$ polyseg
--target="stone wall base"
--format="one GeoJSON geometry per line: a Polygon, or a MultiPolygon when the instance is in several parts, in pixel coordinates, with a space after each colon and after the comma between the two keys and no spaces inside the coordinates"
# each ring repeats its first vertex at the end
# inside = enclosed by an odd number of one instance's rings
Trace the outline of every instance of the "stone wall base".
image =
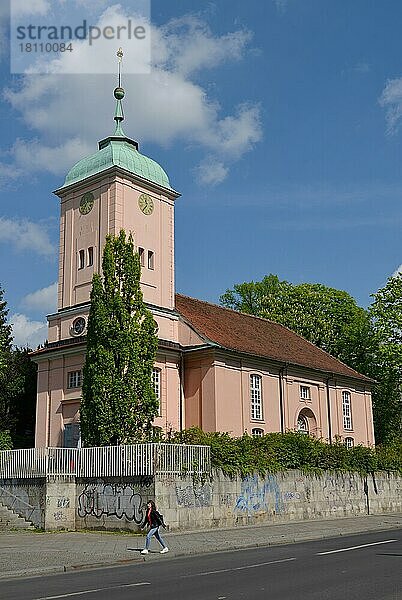
{"type": "Polygon", "coordinates": [[[32,521],[37,526],[47,530],[62,529],[93,529],[138,531],[145,515],[145,507],[148,499],[154,499],[171,531],[269,523],[279,523],[295,521],[402,512],[402,478],[394,474],[376,474],[365,478],[355,473],[343,474],[326,473],[320,476],[306,475],[297,470],[263,477],[257,475],[231,479],[216,472],[211,479],[200,481],[191,477],[138,477],[123,479],[108,478],[91,480],[72,479],[36,480],[0,480],[0,489],[6,490],[0,497],[0,502],[32,521]],[[20,503],[11,504],[6,498],[20,498],[20,503]]]}

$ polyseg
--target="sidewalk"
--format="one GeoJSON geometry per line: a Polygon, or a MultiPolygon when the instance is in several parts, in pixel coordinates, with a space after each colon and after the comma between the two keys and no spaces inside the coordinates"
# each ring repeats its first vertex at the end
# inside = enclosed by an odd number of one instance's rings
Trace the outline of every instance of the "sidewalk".
{"type": "Polygon", "coordinates": [[[154,539],[150,547],[155,551],[144,557],[139,554],[144,542],[144,536],[105,532],[87,533],[72,532],[38,533],[29,531],[0,533],[0,578],[36,575],[54,572],[62,572],[83,568],[125,564],[147,560],[165,560],[170,557],[263,546],[283,544],[376,531],[384,531],[388,529],[402,528],[402,514],[391,514],[387,515],[375,515],[323,521],[298,522],[274,525],[245,526],[234,529],[219,529],[177,533],[162,532],[171,552],[166,556],[162,556],[156,551],[158,544],[154,539]]]}

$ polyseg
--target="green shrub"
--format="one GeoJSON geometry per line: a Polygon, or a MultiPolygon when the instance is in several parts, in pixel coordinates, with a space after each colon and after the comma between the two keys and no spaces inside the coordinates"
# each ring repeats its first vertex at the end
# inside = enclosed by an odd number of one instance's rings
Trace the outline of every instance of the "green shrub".
{"type": "Polygon", "coordinates": [[[299,432],[291,431],[284,433],[269,433],[261,437],[252,437],[246,434],[238,438],[233,438],[227,433],[212,432],[207,433],[198,428],[192,428],[169,436],[169,441],[177,443],[210,445],[212,468],[220,470],[227,475],[232,477],[238,475],[244,476],[253,473],[265,474],[294,469],[298,469],[306,473],[320,473],[324,471],[341,472],[357,472],[363,475],[377,471],[394,471],[402,474],[402,442],[395,442],[392,446],[372,448],[361,445],[348,449],[341,440],[337,439],[331,444],[299,432]]]}
{"type": "Polygon", "coordinates": [[[10,433],[8,430],[4,430],[6,431],[0,431],[0,450],[7,450],[12,449],[13,445],[12,446],[12,441],[10,433]]]}

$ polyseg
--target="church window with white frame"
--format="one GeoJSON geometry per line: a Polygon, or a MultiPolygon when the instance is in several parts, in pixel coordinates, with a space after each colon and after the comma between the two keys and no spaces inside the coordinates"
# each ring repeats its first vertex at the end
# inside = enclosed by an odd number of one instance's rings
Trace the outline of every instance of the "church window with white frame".
{"type": "Polygon", "coordinates": [[[251,413],[251,420],[263,420],[262,394],[262,376],[255,374],[250,374],[250,391],[251,413]]]}
{"type": "Polygon", "coordinates": [[[260,428],[253,428],[251,431],[253,437],[263,437],[264,433],[264,430],[260,428]]]}
{"type": "Polygon", "coordinates": [[[153,387],[155,394],[156,398],[158,401],[159,408],[158,411],[160,416],[161,414],[161,369],[157,368],[154,368],[152,374],[153,387]]]}
{"type": "Polygon", "coordinates": [[[68,372],[67,377],[67,388],[69,389],[78,388],[82,386],[82,371],[80,370],[75,370],[77,371],[72,371],[68,372]]]}
{"type": "Polygon", "coordinates": [[[349,391],[342,391],[342,399],[343,421],[343,425],[345,430],[352,430],[353,426],[352,425],[351,400],[351,395],[349,391]]]}
{"type": "Polygon", "coordinates": [[[303,400],[311,400],[310,387],[305,385],[300,385],[300,399],[303,400]]]}

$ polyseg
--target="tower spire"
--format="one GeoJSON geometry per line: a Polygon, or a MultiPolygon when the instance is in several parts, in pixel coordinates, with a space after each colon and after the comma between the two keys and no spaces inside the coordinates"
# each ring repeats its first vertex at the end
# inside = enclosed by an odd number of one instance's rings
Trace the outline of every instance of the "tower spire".
{"type": "Polygon", "coordinates": [[[123,107],[121,102],[125,95],[125,91],[123,87],[121,87],[121,69],[123,54],[122,48],[119,48],[117,53],[118,61],[118,87],[115,88],[114,92],[114,96],[116,99],[116,106],[114,119],[116,122],[116,128],[113,136],[117,136],[126,137],[122,127],[121,123],[124,119],[123,107]]]}

